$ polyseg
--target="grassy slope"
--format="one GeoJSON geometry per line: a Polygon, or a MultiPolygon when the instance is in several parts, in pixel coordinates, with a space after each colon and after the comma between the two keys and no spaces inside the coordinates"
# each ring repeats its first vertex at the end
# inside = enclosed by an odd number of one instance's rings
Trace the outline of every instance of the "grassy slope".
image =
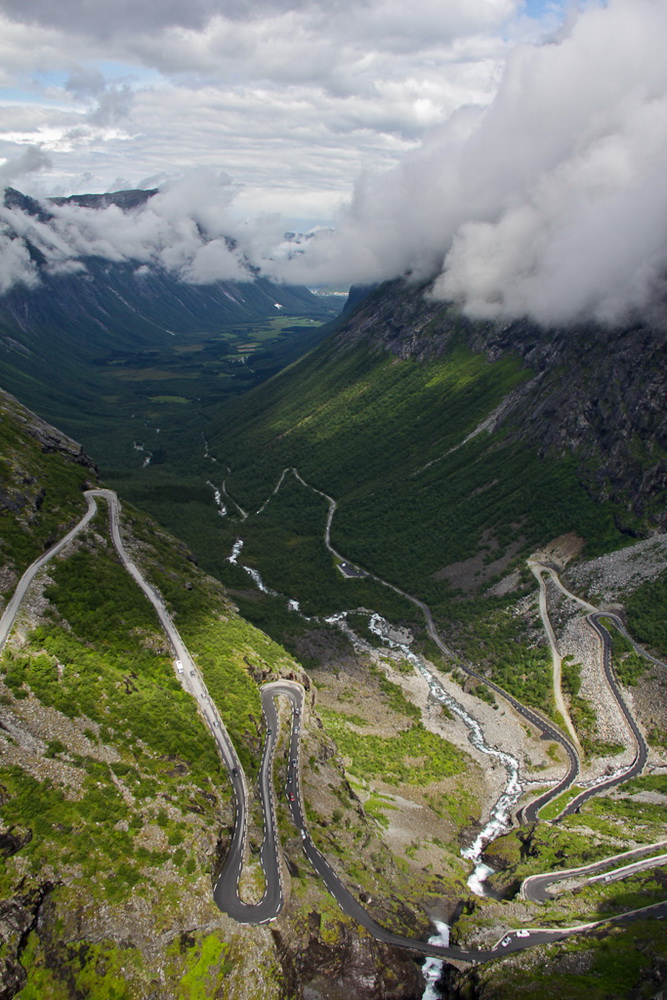
{"type": "MultiPolygon", "coordinates": [[[[72,997],[73,983],[97,996],[119,998],[143,995],[141,983],[155,973],[149,938],[162,932],[170,954],[157,949],[169,968],[167,995],[180,996],[187,984],[205,994],[231,945],[219,928],[207,937],[196,929],[201,924],[220,925],[222,919],[211,900],[210,881],[219,834],[223,839],[233,820],[228,782],[211,736],[175,676],[170,652],[153,610],[121,566],[106,535],[107,515],[103,509],[75,549],[50,566],[40,624],[25,629],[23,642],[12,642],[0,660],[1,713],[6,726],[0,773],[3,828],[26,842],[3,863],[0,896],[11,899],[20,888],[23,899],[46,889],[50,907],[39,934],[30,934],[23,959],[29,978],[22,996],[72,997]],[[106,932],[93,946],[85,914],[90,907],[104,907],[106,932]],[[193,923],[190,942],[179,944],[182,904],[193,923]],[[130,953],[122,942],[121,926],[128,920],[136,937],[130,953]],[[200,965],[204,950],[216,952],[210,968],[200,965]]],[[[281,649],[235,614],[218,587],[199,573],[184,551],[140,514],[125,514],[141,542],[137,557],[163,591],[231,731],[250,775],[256,770],[261,711],[258,692],[244,657],[270,672],[293,665],[281,649]]],[[[56,464],[62,456],[46,456],[56,464]]]]}
{"type": "Polygon", "coordinates": [[[158,272],[139,276],[131,266],[89,259],[86,274],[46,277],[33,291],[17,288],[0,300],[0,384],[41,415],[79,441],[98,464],[105,480],[203,552],[214,549],[218,519],[211,488],[205,484],[217,471],[204,461],[202,430],[206,428],[208,408],[242,391],[289,363],[321,339],[320,325],[334,317],[339,302],[310,293],[305,287],[276,286],[263,279],[244,285],[226,283],[210,286],[191,286],[158,272]]]}
{"type": "Polygon", "coordinates": [[[64,533],[63,528],[72,527],[85,511],[80,493],[94,476],[91,470],[73,461],[64,461],[62,454],[45,452],[38,439],[25,432],[23,408],[10,397],[3,395],[0,400],[0,560],[5,568],[25,568],[41,551],[64,533]]]}
{"type": "MultiPolygon", "coordinates": [[[[268,496],[284,467],[294,464],[305,478],[340,501],[333,532],[333,544],[348,557],[427,598],[449,628],[455,627],[471,655],[525,702],[548,709],[551,683],[549,657],[524,639],[522,623],[514,617],[505,599],[479,596],[460,601],[431,575],[444,565],[471,557],[490,531],[501,549],[518,542],[512,566],[519,568],[528,551],[570,530],[586,538],[586,555],[611,550],[625,541],[615,527],[613,506],[593,503],[579,481],[571,459],[541,461],[535,452],[496,435],[483,434],[424,471],[416,472],[463,439],[527,373],[509,358],[490,364],[458,342],[444,357],[421,364],[359,347],[344,353],[330,340],[290,369],[233,405],[213,442],[214,451],[233,469],[227,480],[229,492],[251,511],[268,496]]],[[[330,558],[320,544],[326,505],[289,478],[264,511],[234,528],[246,539],[243,559],[259,568],[271,585],[305,601],[309,611],[338,606],[379,606],[359,599],[359,581],[337,584],[330,558]]],[[[615,931],[611,942],[574,941],[548,950],[553,959],[550,996],[566,995],[622,996],[648,982],[661,954],[660,925],[648,922],[640,932],[615,931]],[[570,976],[567,954],[583,952],[586,975],[570,976]],[[610,949],[619,959],[609,968],[610,949]],[[634,955],[639,940],[642,958],[634,955]]],[[[636,801],[616,804],[611,798],[587,806],[587,815],[568,822],[563,830],[541,827],[530,848],[530,864],[517,865],[524,849],[515,834],[516,859],[507,879],[616,851],[631,816],[642,830],[640,841],[659,836],[665,807],[640,806],[636,801]]],[[[585,919],[664,895],[663,876],[645,875],[634,884],[592,892],[549,913],[526,912],[520,920],[536,925],[585,919]]],[[[356,713],[327,712],[326,720],[353,768],[368,778],[382,772],[383,741],[364,733],[364,720],[356,713]]],[[[544,952],[515,960],[507,973],[483,970],[487,997],[510,995],[514,982],[526,998],[544,990],[535,984],[535,970],[544,960],[544,952]]],[[[474,905],[470,918],[456,924],[460,939],[477,934],[489,922],[500,929],[514,903],[491,916],[491,901],[474,905]]],[[[659,624],[652,613],[643,630],[647,637],[659,624]]],[[[519,594],[534,586],[526,580],[519,594]]]]}
{"type": "MultiPolygon", "coordinates": [[[[48,996],[58,1000],[83,995],[119,1000],[153,995],[151,981],[159,974],[163,997],[277,997],[284,988],[281,959],[270,940],[230,926],[211,901],[211,878],[234,821],[227,777],[220,765],[211,736],[175,676],[170,653],[151,607],[120,565],[107,534],[107,516],[103,508],[78,542],[49,567],[48,578],[34,589],[43,593],[0,659],[0,802],[2,806],[0,896],[8,901],[20,897],[28,925],[33,906],[41,914],[38,928],[0,943],[0,962],[20,960],[28,975],[22,998],[48,996]]],[[[262,732],[257,681],[280,672],[299,675],[298,665],[274,642],[238,616],[219,585],[199,571],[186,547],[164,534],[146,516],[124,504],[123,529],[131,555],[164,596],[239,749],[250,779],[256,773],[262,732]]],[[[377,835],[376,824],[348,794],[331,742],[316,725],[305,745],[307,804],[314,835],[330,857],[340,859],[343,874],[372,893],[376,915],[396,927],[412,926],[417,935],[427,929],[426,917],[413,917],[404,903],[443,893],[443,882],[420,869],[398,868],[377,835]],[[331,797],[346,821],[330,828],[331,797]]],[[[33,454],[28,441],[25,460],[38,483],[45,464],[46,497],[29,525],[2,520],[3,539],[12,538],[19,573],[46,537],[82,514],[81,468],[57,455],[33,454]]],[[[312,962],[317,973],[330,948],[345,942],[355,926],[329,905],[317,878],[294,867],[291,904],[280,925],[283,941],[291,939],[298,955],[313,941],[306,914],[321,913],[323,922],[312,962]]],[[[291,857],[298,861],[302,846],[279,801],[277,817],[291,857]]],[[[449,773],[462,771],[462,757],[441,741],[449,773]]],[[[404,746],[396,738],[396,764],[419,749],[413,740],[404,746]]],[[[251,858],[258,850],[261,831],[254,823],[249,830],[251,858]]],[[[379,976],[397,975],[378,959],[379,976]]],[[[11,438],[20,453],[21,433],[11,438]]]]}
{"type": "MultiPolygon", "coordinates": [[[[226,478],[228,491],[249,511],[256,510],[273,489],[283,468],[294,465],[309,483],[333,496],[339,504],[332,526],[332,543],[343,555],[427,601],[446,629],[457,619],[459,633],[473,632],[475,621],[503,603],[489,598],[461,604],[452,583],[436,574],[445,567],[476,555],[492,540],[495,558],[509,552],[507,570],[521,566],[526,555],[541,543],[572,530],[587,540],[586,555],[616,547],[624,541],[615,526],[611,504],[595,504],[579,481],[571,458],[541,460],[534,450],[497,434],[482,433],[463,446],[462,441],[530,373],[511,355],[490,363],[455,335],[443,356],[427,361],[401,360],[389,352],[360,346],[345,348],[334,336],[285,371],[224,409],[223,418],[211,434],[211,450],[232,471],[226,478]]],[[[320,498],[299,496],[294,480],[289,479],[261,515],[221,525],[221,540],[229,549],[237,532],[247,541],[244,556],[263,573],[274,588],[305,602],[310,611],[367,605],[406,621],[415,621],[414,607],[397,607],[394,596],[371,594],[374,604],[361,597],[362,584],[340,581],[321,542],[326,507],[320,498]]],[[[230,583],[237,583],[230,570],[220,567],[230,583]]],[[[253,608],[244,606],[245,613],[253,617],[253,608]]],[[[289,628],[276,620],[276,629],[289,628]]]]}

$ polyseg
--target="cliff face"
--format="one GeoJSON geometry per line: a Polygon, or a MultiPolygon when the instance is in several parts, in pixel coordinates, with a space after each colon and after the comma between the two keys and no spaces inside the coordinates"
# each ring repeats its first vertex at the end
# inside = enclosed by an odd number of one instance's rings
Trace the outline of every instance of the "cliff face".
{"type": "Polygon", "coordinates": [[[524,321],[503,324],[470,321],[448,304],[429,299],[427,287],[395,283],[373,290],[336,334],[342,349],[361,344],[390,351],[399,357],[426,361],[441,356],[454,337],[461,338],[492,362],[514,353],[532,373],[532,380],[509,395],[488,423],[488,430],[503,429],[508,439],[535,445],[541,456],[575,456],[580,476],[596,499],[615,501],[628,511],[628,525],[636,517],[652,528],[667,526],[667,326],[631,325],[617,329],[591,325],[546,330],[524,321]]]}

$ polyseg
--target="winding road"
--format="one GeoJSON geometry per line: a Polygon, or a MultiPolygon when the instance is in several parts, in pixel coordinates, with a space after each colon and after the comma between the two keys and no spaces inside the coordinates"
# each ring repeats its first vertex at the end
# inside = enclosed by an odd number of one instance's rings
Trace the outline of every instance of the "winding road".
{"type": "Polygon", "coordinates": [[[540,615],[545,633],[548,639],[552,657],[552,684],[555,707],[564,720],[572,741],[579,751],[581,750],[580,743],[562,694],[561,682],[562,670],[562,658],[559,653],[556,638],[548,612],[547,599],[547,591],[543,573],[544,566],[529,558],[528,566],[538,582],[539,588],[539,605],[540,615]]]}
{"type": "MultiPolygon", "coordinates": [[[[562,747],[567,759],[567,770],[563,777],[554,787],[547,790],[519,811],[518,816],[520,822],[536,822],[541,808],[567,790],[575,781],[579,773],[579,755],[576,747],[556,725],[535,709],[527,707],[493,681],[479,672],[466,660],[445,643],[436,627],[431,610],[424,602],[395,585],[364,568],[345,559],[331,544],[331,527],[337,504],[333,497],[310,485],[294,467],[284,469],[272,493],[259,510],[264,509],[273,495],[278,492],[286,474],[291,473],[306,488],[325,498],[329,504],[324,533],[324,545],[335,558],[402,596],[421,611],[429,635],[444,655],[471,677],[485,685],[511,705],[513,709],[541,733],[541,738],[558,743],[562,747]]],[[[592,611],[597,610],[590,606],[592,611]]]]}
{"type": "Polygon", "coordinates": [[[599,783],[579,794],[570,801],[556,819],[560,819],[578,812],[582,804],[590,798],[635,776],[639,775],[644,768],[648,757],[648,747],[645,739],[626,704],[619,687],[611,661],[611,640],[608,630],[601,624],[600,619],[608,616],[603,612],[595,611],[587,616],[587,621],[599,636],[603,647],[603,668],[608,685],[614,696],[635,741],[636,751],[634,759],[629,767],[621,773],[599,783]]]}
{"type": "Polygon", "coordinates": [[[548,873],[532,875],[523,881],[520,890],[521,897],[533,902],[542,903],[555,897],[549,891],[551,886],[563,881],[575,878],[583,882],[592,883],[600,881],[609,882],[645,869],[665,864],[667,860],[667,853],[653,854],[656,850],[667,847],[667,841],[662,840],[653,844],[615,855],[587,865],[548,873]],[[606,871],[619,861],[626,862],[621,866],[604,875],[598,874],[606,871]]]}
{"type": "MultiPolygon", "coordinates": [[[[260,688],[267,730],[259,778],[259,795],[264,818],[264,836],[260,856],[265,879],[265,891],[259,903],[246,903],[241,897],[239,886],[244,860],[248,822],[248,787],[241,763],[217,708],[209,696],[203,678],[176,628],[159,592],[145,578],[126,552],[120,530],[120,504],[115,493],[107,489],[86,490],[87,512],[63,538],[27,567],[0,620],[0,649],[4,646],[27,592],[38,573],[88,525],[97,511],[97,498],[108,503],[110,535],[123,566],[153,605],[174,652],[174,669],[183,686],[196,701],[199,710],[211,730],[230,777],[236,804],[234,832],[225,862],[214,889],[215,903],[240,923],[260,924],[276,919],[283,905],[280,846],[276,823],[272,768],[280,727],[276,699],[287,698],[291,708],[286,791],[292,819],[301,836],[304,853],[342,910],[366,928],[374,937],[390,945],[455,962],[480,963],[610,922],[610,919],[569,927],[510,930],[491,948],[477,950],[434,944],[397,934],[379,925],[348,889],[315,844],[307,828],[300,783],[300,744],[305,706],[304,687],[292,681],[278,680],[260,688]]],[[[523,809],[524,820],[536,819],[540,806],[568,787],[578,770],[578,757],[572,744],[553,726],[534,710],[526,708],[510,695],[457,658],[458,663],[508,701],[525,718],[543,732],[544,737],[556,740],[565,748],[570,762],[567,775],[558,785],[523,809]]],[[[580,869],[534,877],[523,884],[526,898],[547,898],[548,885],[573,875],[594,874],[620,856],[580,869]]],[[[447,656],[453,655],[438,635],[430,610],[424,603],[393,587],[421,609],[432,637],[447,656]]],[[[611,918],[615,923],[650,915],[667,915],[667,902],[611,918]]],[[[606,644],[603,627],[597,621],[601,613],[593,609],[589,619],[606,644]]],[[[639,750],[632,773],[642,768],[645,758],[639,750]]],[[[328,496],[331,505],[327,526],[327,537],[336,503],[328,496]]],[[[622,857],[639,857],[641,852],[628,852],[622,857]]],[[[589,793],[594,794],[608,785],[599,785],[589,793]]]]}

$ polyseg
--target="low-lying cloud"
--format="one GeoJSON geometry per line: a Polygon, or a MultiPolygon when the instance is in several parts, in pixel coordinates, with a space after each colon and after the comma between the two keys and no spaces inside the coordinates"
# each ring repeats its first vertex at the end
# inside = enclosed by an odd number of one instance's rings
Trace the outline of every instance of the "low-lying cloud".
{"type": "Polygon", "coordinates": [[[41,268],[55,274],[85,269],[85,258],[97,257],[114,262],[165,269],[183,281],[195,284],[206,284],[221,280],[248,281],[254,279],[249,267],[249,246],[234,238],[239,225],[227,211],[235,193],[230,178],[205,169],[193,171],[180,181],[169,184],[140,207],[127,212],[113,203],[105,208],[90,208],[71,203],[59,205],[44,202],[44,208],[51,218],[40,217],[16,207],[0,209],[0,292],[4,292],[18,282],[33,286],[39,282],[40,274],[34,257],[41,258],[41,268]]]}
{"type": "Polygon", "coordinates": [[[457,301],[471,316],[507,319],[527,314],[543,324],[564,323],[592,317],[607,322],[621,322],[664,297],[667,268],[667,63],[663,55],[667,34],[667,8],[661,0],[609,0],[608,5],[588,7],[549,44],[521,46],[509,56],[497,95],[488,108],[464,108],[435,130],[392,171],[361,178],[349,207],[333,234],[312,242],[309,252],[291,265],[291,273],[300,280],[375,281],[409,273],[418,278],[435,276],[434,295],[457,301]]]}
{"type": "MultiPolygon", "coordinates": [[[[116,207],[91,211],[71,204],[52,208],[48,223],[14,210],[0,212],[0,291],[19,281],[34,283],[38,275],[29,246],[37,247],[52,272],[80,268],[88,255],[167,269],[184,281],[251,280],[252,266],[277,279],[297,283],[368,283],[401,276],[432,280],[434,296],[457,302],[471,316],[503,320],[527,315],[544,324],[563,324],[591,318],[615,324],[665,307],[667,268],[667,61],[664,57],[667,11],[664,0],[612,0],[591,4],[574,17],[548,43],[519,45],[509,54],[493,101],[461,107],[436,126],[393,169],[363,174],[333,231],[324,229],[298,247],[281,243],[284,226],[276,215],[240,221],[237,195],[244,190],[221,172],[201,168],[166,186],[143,207],[127,213],[116,207]]],[[[0,181],[8,182],[43,163],[39,149],[0,167],[0,181]]],[[[100,78],[85,75],[71,78],[70,88],[104,96],[100,78]]],[[[131,94],[117,87],[101,115],[122,115],[131,94]]],[[[367,11],[390,10],[393,0],[382,0],[367,11]]]]}

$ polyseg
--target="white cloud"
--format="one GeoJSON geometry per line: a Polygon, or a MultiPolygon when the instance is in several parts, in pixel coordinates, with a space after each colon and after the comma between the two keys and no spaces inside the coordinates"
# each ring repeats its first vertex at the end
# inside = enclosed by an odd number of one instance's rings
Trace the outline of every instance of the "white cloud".
{"type": "Polygon", "coordinates": [[[14,181],[27,175],[41,170],[51,165],[50,159],[41,147],[36,145],[30,145],[18,155],[12,158],[7,158],[0,166],[0,189],[4,189],[14,181]]]}
{"type": "Polygon", "coordinates": [[[22,284],[32,288],[37,285],[39,281],[35,267],[32,261],[28,250],[24,243],[5,234],[2,230],[2,225],[0,220],[0,294],[4,294],[15,285],[22,284]]]}
{"type": "Polygon", "coordinates": [[[12,154],[11,143],[43,143],[55,164],[36,191],[73,190],[84,174],[105,191],[121,173],[134,185],[149,174],[175,176],[198,164],[231,172],[267,208],[277,205],[272,185],[267,182],[271,165],[292,206],[301,192],[306,206],[292,214],[324,214],[347,193],[362,164],[384,168],[460,105],[490,101],[508,44],[503,27],[519,6],[519,0],[418,0],[409,7],[394,0],[288,0],[284,2],[173,0],[149,4],[123,0],[111,6],[83,0],[0,0],[0,82],[10,89],[0,107],[0,153],[12,154]],[[17,107],[21,125],[2,126],[17,107]]]}
{"type": "Polygon", "coordinates": [[[199,170],[168,186],[138,209],[126,213],[114,205],[101,209],[92,209],[72,204],[44,206],[53,217],[45,220],[16,209],[0,208],[0,237],[2,241],[2,292],[18,281],[33,285],[39,279],[29,253],[34,247],[51,273],[65,273],[82,269],[89,257],[166,269],[185,282],[208,283],[220,280],[250,280],[244,250],[253,240],[240,241],[237,249],[228,238],[237,225],[226,209],[232,198],[228,177],[205,170],[199,170]]]}
{"type": "Polygon", "coordinates": [[[606,6],[589,6],[549,45],[522,45],[509,56],[496,98],[487,108],[459,112],[427,135],[418,149],[407,154],[395,169],[361,180],[348,210],[332,236],[317,242],[292,266],[302,280],[320,279],[370,281],[411,272],[420,277],[439,273],[435,294],[459,301],[471,315],[503,318],[528,314],[546,324],[593,316],[613,323],[644,307],[664,284],[667,273],[667,182],[664,164],[667,151],[667,67],[663,44],[667,34],[667,7],[659,0],[610,0],[606,6]]]}
{"type": "MultiPolygon", "coordinates": [[[[160,0],[149,5],[123,0],[110,7],[85,0],[0,0],[4,18],[0,35],[1,82],[14,88],[0,106],[0,179],[20,176],[31,193],[108,190],[157,179],[164,190],[139,213],[61,209],[47,232],[25,221],[53,267],[71,267],[88,253],[168,268],[194,283],[242,273],[246,258],[291,281],[373,281],[401,274],[436,277],[436,294],[454,298],[476,316],[508,317],[527,313],[547,323],[592,315],[615,321],[654,297],[666,273],[664,160],[667,149],[667,63],[663,54],[667,15],[664,0],[574,0],[564,24],[559,12],[531,21],[521,0],[422,0],[409,6],[396,0],[160,0]],[[283,224],[276,213],[325,219],[347,200],[334,233],[322,231],[302,255],[288,261],[279,255],[283,224]],[[41,148],[39,169],[25,173],[34,155],[27,147],[41,148]]],[[[24,243],[15,245],[4,273],[34,280],[24,243]]]]}

